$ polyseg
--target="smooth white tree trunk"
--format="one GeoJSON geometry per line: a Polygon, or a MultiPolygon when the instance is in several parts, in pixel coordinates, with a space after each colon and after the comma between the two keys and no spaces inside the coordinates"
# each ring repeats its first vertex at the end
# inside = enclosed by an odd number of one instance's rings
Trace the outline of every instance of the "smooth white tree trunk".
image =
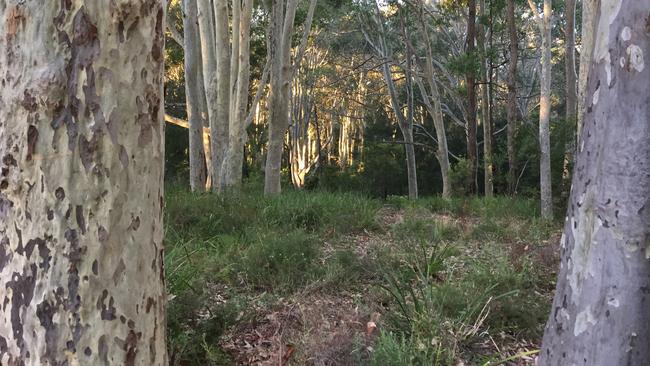
{"type": "Polygon", "coordinates": [[[167,296],[164,285],[162,217],[164,145],[163,104],[164,10],[162,1],[111,2],[111,7],[97,1],[1,1],[0,6],[0,259],[0,365],[167,365],[165,341],[165,305],[167,296]]]}
{"type": "Polygon", "coordinates": [[[183,4],[184,62],[187,118],[189,123],[189,150],[190,172],[190,187],[192,191],[205,191],[207,175],[203,136],[203,127],[202,108],[205,100],[202,73],[199,67],[201,63],[201,57],[200,42],[197,23],[197,11],[196,0],[184,0],[183,4]]]}
{"type": "Polygon", "coordinates": [[[535,5],[532,0],[528,0],[529,5],[535,16],[540,33],[541,41],[541,65],[539,115],[539,134],[540,156],[540,191],[541,213],[542,217],[551,219],[553,215],[551,170],[550,157],[550,127],[552,66],[551,62],[552,28],[552,0],[544,0],[543,7],[543,14],[540,15],[535,5]]]}
{"type": "MultiPolygon", "coordinates": [[[[244,145],[246,141],[246,121],[248,114],[248,98],[250,82],[250,43],[251,21],[253,9],[253,0],[242,0],[240,9],[232,16],[240,19],[237,26],[238,32],[232,36],[238,38],[237,45],[233,49],[232,57],[237,66],[230,69],[236,68],[237,73],[233,87],[233,93],[231,97],[232,109],[230,120],[228,149],[222,173],[224,181],[224,186],[233,187],[241,184],[244,153],[244,145]]],[[[266,83],[266,80],[260,80],[262,89],[266,83]]]]}
{"type": "Polygon", "coordinates": [[[196,0],[198,11],[198,20],[201,43],[202,66],[210,130],[210,154],[211,166],[210,177],[212,190],[217,192],[221,190],[221,171],[227,146],[227,126],[228,103],[226,103],[225,111],[226,116],[223,115],[223,98],[219,98],[220,83],[226,82],[226,92],[229,81],[218,80],[217,37],[217,29],[215,25],[214,9],[210,0],[196,0]]]}
{"type": "Polygon", "coordinates": [[[543,340],[538,365],[590,365],[597,366],[650,364],[650,314],[647,310],[650,292],[650,248],[648,240],[650,236],[650,130],[648,124],[650,117],[650,68],[644,63],[650,50],[650,36],[647,17],[650,12],[650,3],[644,0],[602,1],[595,15],[598,20],[595,47],[590,67],[583,135],[580,144],[564,231],[560,244],[562,257],[555,296],[543,340]]]}

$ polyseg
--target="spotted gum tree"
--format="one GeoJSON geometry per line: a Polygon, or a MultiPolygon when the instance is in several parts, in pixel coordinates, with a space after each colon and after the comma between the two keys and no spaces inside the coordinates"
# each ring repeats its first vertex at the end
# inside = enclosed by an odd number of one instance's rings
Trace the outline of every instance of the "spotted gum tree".
{"type": "Polygon", "coordinates": [[[93,0],[29,1],[0,0],[0,365],[166,365],[162,225],[164,139],[162,94],[164,39],[164,11],[160,0],[133,0],[97,1],[93,0]]]}
{"type": "Polygon", "coordinates": [[[595,10],[594,34],[595,40],[588,78],[583,128],[578,144],[577,164],[573,176],[571,195],[563,236],[560,243],[562,256],[555,297],[544,336],[538,365],[650,365],[650,313],[647,308],[650,297],[650,143],[650,68],[643,63],[650,51],[650,3],[645,0],[602,0],[595,10]]]}

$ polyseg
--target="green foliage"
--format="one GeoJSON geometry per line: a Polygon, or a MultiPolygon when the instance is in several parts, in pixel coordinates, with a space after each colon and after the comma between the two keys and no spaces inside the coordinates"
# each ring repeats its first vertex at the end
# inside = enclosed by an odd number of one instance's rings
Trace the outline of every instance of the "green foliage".
{"type": "Polygon", "coordinates": [[[356,231],[376,229],[375,214],[381,205],[377,202],[352,193],[329,194],[324,192],[310,193],[290,190],[277,197],[263,198],[257,180],[245,184],[241,191],[221,195],[192,193],[176,188],[169,188],[166,197],[166,253],[165,262],[167,285],[172,298],[168,310],[170,354],[190,365],[204,365],[207,359],[211,365],[229,365],[230,361],[215,345],[223,330],[234,322],[245,302],[238,300],[241,295],[230,290],[223,296],[233,296],[224,304],[213,304],[205,293],[206,284],[219,283],[229,288],[244,287],[251,291],[269,291],[288,294],[309,284],[322,283],[340,284],[360,276],[362,271],[356,255],[347,249],[338,251],[322,265],[321,259],[322,239],[356,231]]]}
{"type": "Polygon", "coordinates": [[[282,235],[272,232],[260,236],[250,245],[236,266],[236,271],[245,276],[245,281],[256,288],[272,290],[276,292],[289,291],[300,287],[316,276],[320,269],[316,262],[320,253],[318,238],[301,230],[296,230],[282,235]]]}
{"type": "Polygon", "coordinates": [[[480,332],[518,334],[539,338],[547,313],[547,299],[541,294],[547,282],[546,276],[535,269],[535,263],[528,261],[515,264],[503,248],[504,241],[523,240],[538,241],[550,235],[551,222],[536,218],[533,202],[504,198],[489,199],[425,199],[409,204],[393,198],[389,202],[405,207],[404,221],[393,227],[393,234],[401,244],[397,249],[378,253],[382,264],[378,270],[383,279],[379,285],[387,294],[383,301],[390,304],[388,329],[379,338],[370,364],[394,364],[417,365],[446,365],[454,362],[458,354],[481,337],[480,332]],[[462,215],[482,218],[464,235],[460,227],[453,223],[443,224],[427,217],[428,210],[447,215],[462,215]],[[480,240],[481,250],[470,249],[467,241],[480,240]],[[533,231],[537,234],[526,234],[524,230],[533,231]]]}
{"type": "Polygon", "coordinates": [[[312,232],[332,232],[345,233],[365,229],[371,229],[376,228],[375,215],[380,206],[377,202],[353,193],[346,193],[332,194],[324,192],[314,192],[294,191],[276,198],[270,199],[262,211],[261,220],[269,227],[288,227],[306,230],[312,232]]]}
{"type": "Polygon", "coordinates": [[[390,332],[380,334],[374,347],[374,351],[372,357],[369,362],[369,365],[376,366],[430,366],[447,365],[450,360],[445,357],[441,344],[427,344],[423,343],[417,338],[408,337],[403,334],[398,334],[390,332]]]}

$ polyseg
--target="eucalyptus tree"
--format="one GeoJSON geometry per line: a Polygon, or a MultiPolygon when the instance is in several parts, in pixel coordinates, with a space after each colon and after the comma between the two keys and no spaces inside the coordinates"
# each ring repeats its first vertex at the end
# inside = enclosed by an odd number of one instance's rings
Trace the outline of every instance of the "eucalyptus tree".
{"type": "Polygon", "coordinates": [[[507,78],[507,142],[508,174],[507,178],[509,194],[513,194],[515,190],[516,160],[515,145],[515,136],[517,120],[517,68],[519,48],[518,44],[517,27],[515,13],[516,4],[515,0],[507,0],[507,6],[506,13],[509,44],[509,54],[507,78]]]}
{"type": "Polygon", "coordinates": [[[476,77],[473,62],[475,58],[476,40],[477,33],[476,24],[476,0],[467,0],[467,10],[466,51],[467,58],[472,61],[466,71],[465,75],[467,95],[467,136],[467,158],[470,164],[466,184],[468,193],[476,193],[477,187],[478,148],[477,141],[477,107],[476,84],[476,77]]]}
{"type": "Polygon", "coordinates": [[[551,89],[552,76],[551,71],[552,66],[551,61],[552,31],[552,0],[544,0],[542,13],[540,14],[536,4],[532,0],[528,0],[529,5],[539,29],[541,41],[541,58],[540,62],[541,66],[539,113],[539,134],[540,156],[540,190],[541,212],[542,216],[550,219],[553,215],[551,177],[550,136],[551,89]]]}
{"type": "Polygon", "coordinates": [[[418,86],[424,105],[434,124],[437,145],[436,158],[439,164],[443,186],[442,196],[445,198],[451,197],[452,192],[450,177],[450,169],[449,152],[445,124],[443,115],[440,89],[438,84],[440,83],[436,74],[435,60],[432,48],[432,42],[429,29],[429,25],[425,18],[425,14],[429,14],[426,10],[425,5],[423,1],[419,1],[417,12],[419,29],[422,38],[421,41],[424,44],[425,56],[416,57],[416,65],[419,69],[419,73],[416,73],[415,80],[418,86]]]}
{"type": "Polygon", "coordinates": [[[562,255],[555,296],[543,340],[538,365],[650,365],[650,348],[646,347],[650,336],[650,313],[646,312],[650,281],[650,270],[648,238],[650,234],[650,179],[650,130],[647,123],[650,118],[650,69],[643,60],[650,50],[650,39],[647,17],[650,12],[650,3],[644,0],[615,0],[601,3],[593,15],[597,21],[593,54],[590,63],[583,127],[564,232],[560,244],[562,255]]]}
{"type": "Polygon", "coordinates": [[[165,305],[167,296],[164,285],[162,226],[164,139],[162,88],[163,84],[165,11],[161,1],[112,2],[109,6],[98,1],[0,1],[0,130],[1,177],[0,182],[0,304],[0,365],[167,365],[165,338],[165,305]]]}
{"type": "Polygon", "coordinates": [[[298,0],[272,0],[270,6],[270,69],[270,96],[267,156],[265,167],[265,180],[264,191],[266,195],[275,195],[281,193],[281,170],[284,142],[287,129],[289,125],[289,107],[291,83],[299,66],[306,49],[317,0],[310,0],[307,15],[303,25],[303,34],[292,61],[292,39],[295,17],[298,4],[298,0]]]}
{"type": "Polygon", "coordinates": [[[396,118],[398,126],[404,140],[404,146],[406,154],[406,159],[409,199],[418,199],[417,170],[413,136],[414,114],[414,108],[412,86],[412,70],[410,53],[405,57],[404,76],[407,92],[407,105],[404,111],[402,106],[394,79],[394,72],[393,65],[395,62],[393,50],[386,38],[387,31],[384,24],[385,20],[377,2],[374,2],[374,21],[377,27],[375,41],[366,33],[364,32],[367,41],[373,48],[382,61],[381,69],[393,113],[396,118]]]}
{"type": "Polygon", "coordinates": [[[206,162],[203,134],[204,122],[204,114],[207,114],[205,96],[205,89],[203,81],[201,47],[197,16],[197,5],[195,0],[184,0],[182,4],[183,8],[183,36],[181,40],[184,51],[184,63],[187,117],[189,124],[189,149],[190,171],[190,186],[193,191],[204,191],[207,183],[207,170],[209,166],[206,162]]]}

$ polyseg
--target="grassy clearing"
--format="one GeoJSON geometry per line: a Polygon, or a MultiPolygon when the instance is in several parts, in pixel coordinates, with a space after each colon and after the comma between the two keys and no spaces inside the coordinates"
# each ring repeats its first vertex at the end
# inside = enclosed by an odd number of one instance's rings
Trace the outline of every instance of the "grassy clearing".
{"type": "Polygon", "coordinates": [[[535,202],[507,198],[483,199],[453,199],[427,198],[412,202],[396,197],[383,202],[352,194],[290,191],[269,199],[251,189],[220,196],[171,190],[167,197],[167,278],[171,299],[169,306],[169,340],[173,363],[181,365],[223,365],[274,362],[285,358],[290,364],[375,365],[455,365],[461,360],[469,365],[484,364],[533,349],[539,340],[550,303],[556,260],[550,239],[557,235],[558,224],[539,219],[535,202]]]}

